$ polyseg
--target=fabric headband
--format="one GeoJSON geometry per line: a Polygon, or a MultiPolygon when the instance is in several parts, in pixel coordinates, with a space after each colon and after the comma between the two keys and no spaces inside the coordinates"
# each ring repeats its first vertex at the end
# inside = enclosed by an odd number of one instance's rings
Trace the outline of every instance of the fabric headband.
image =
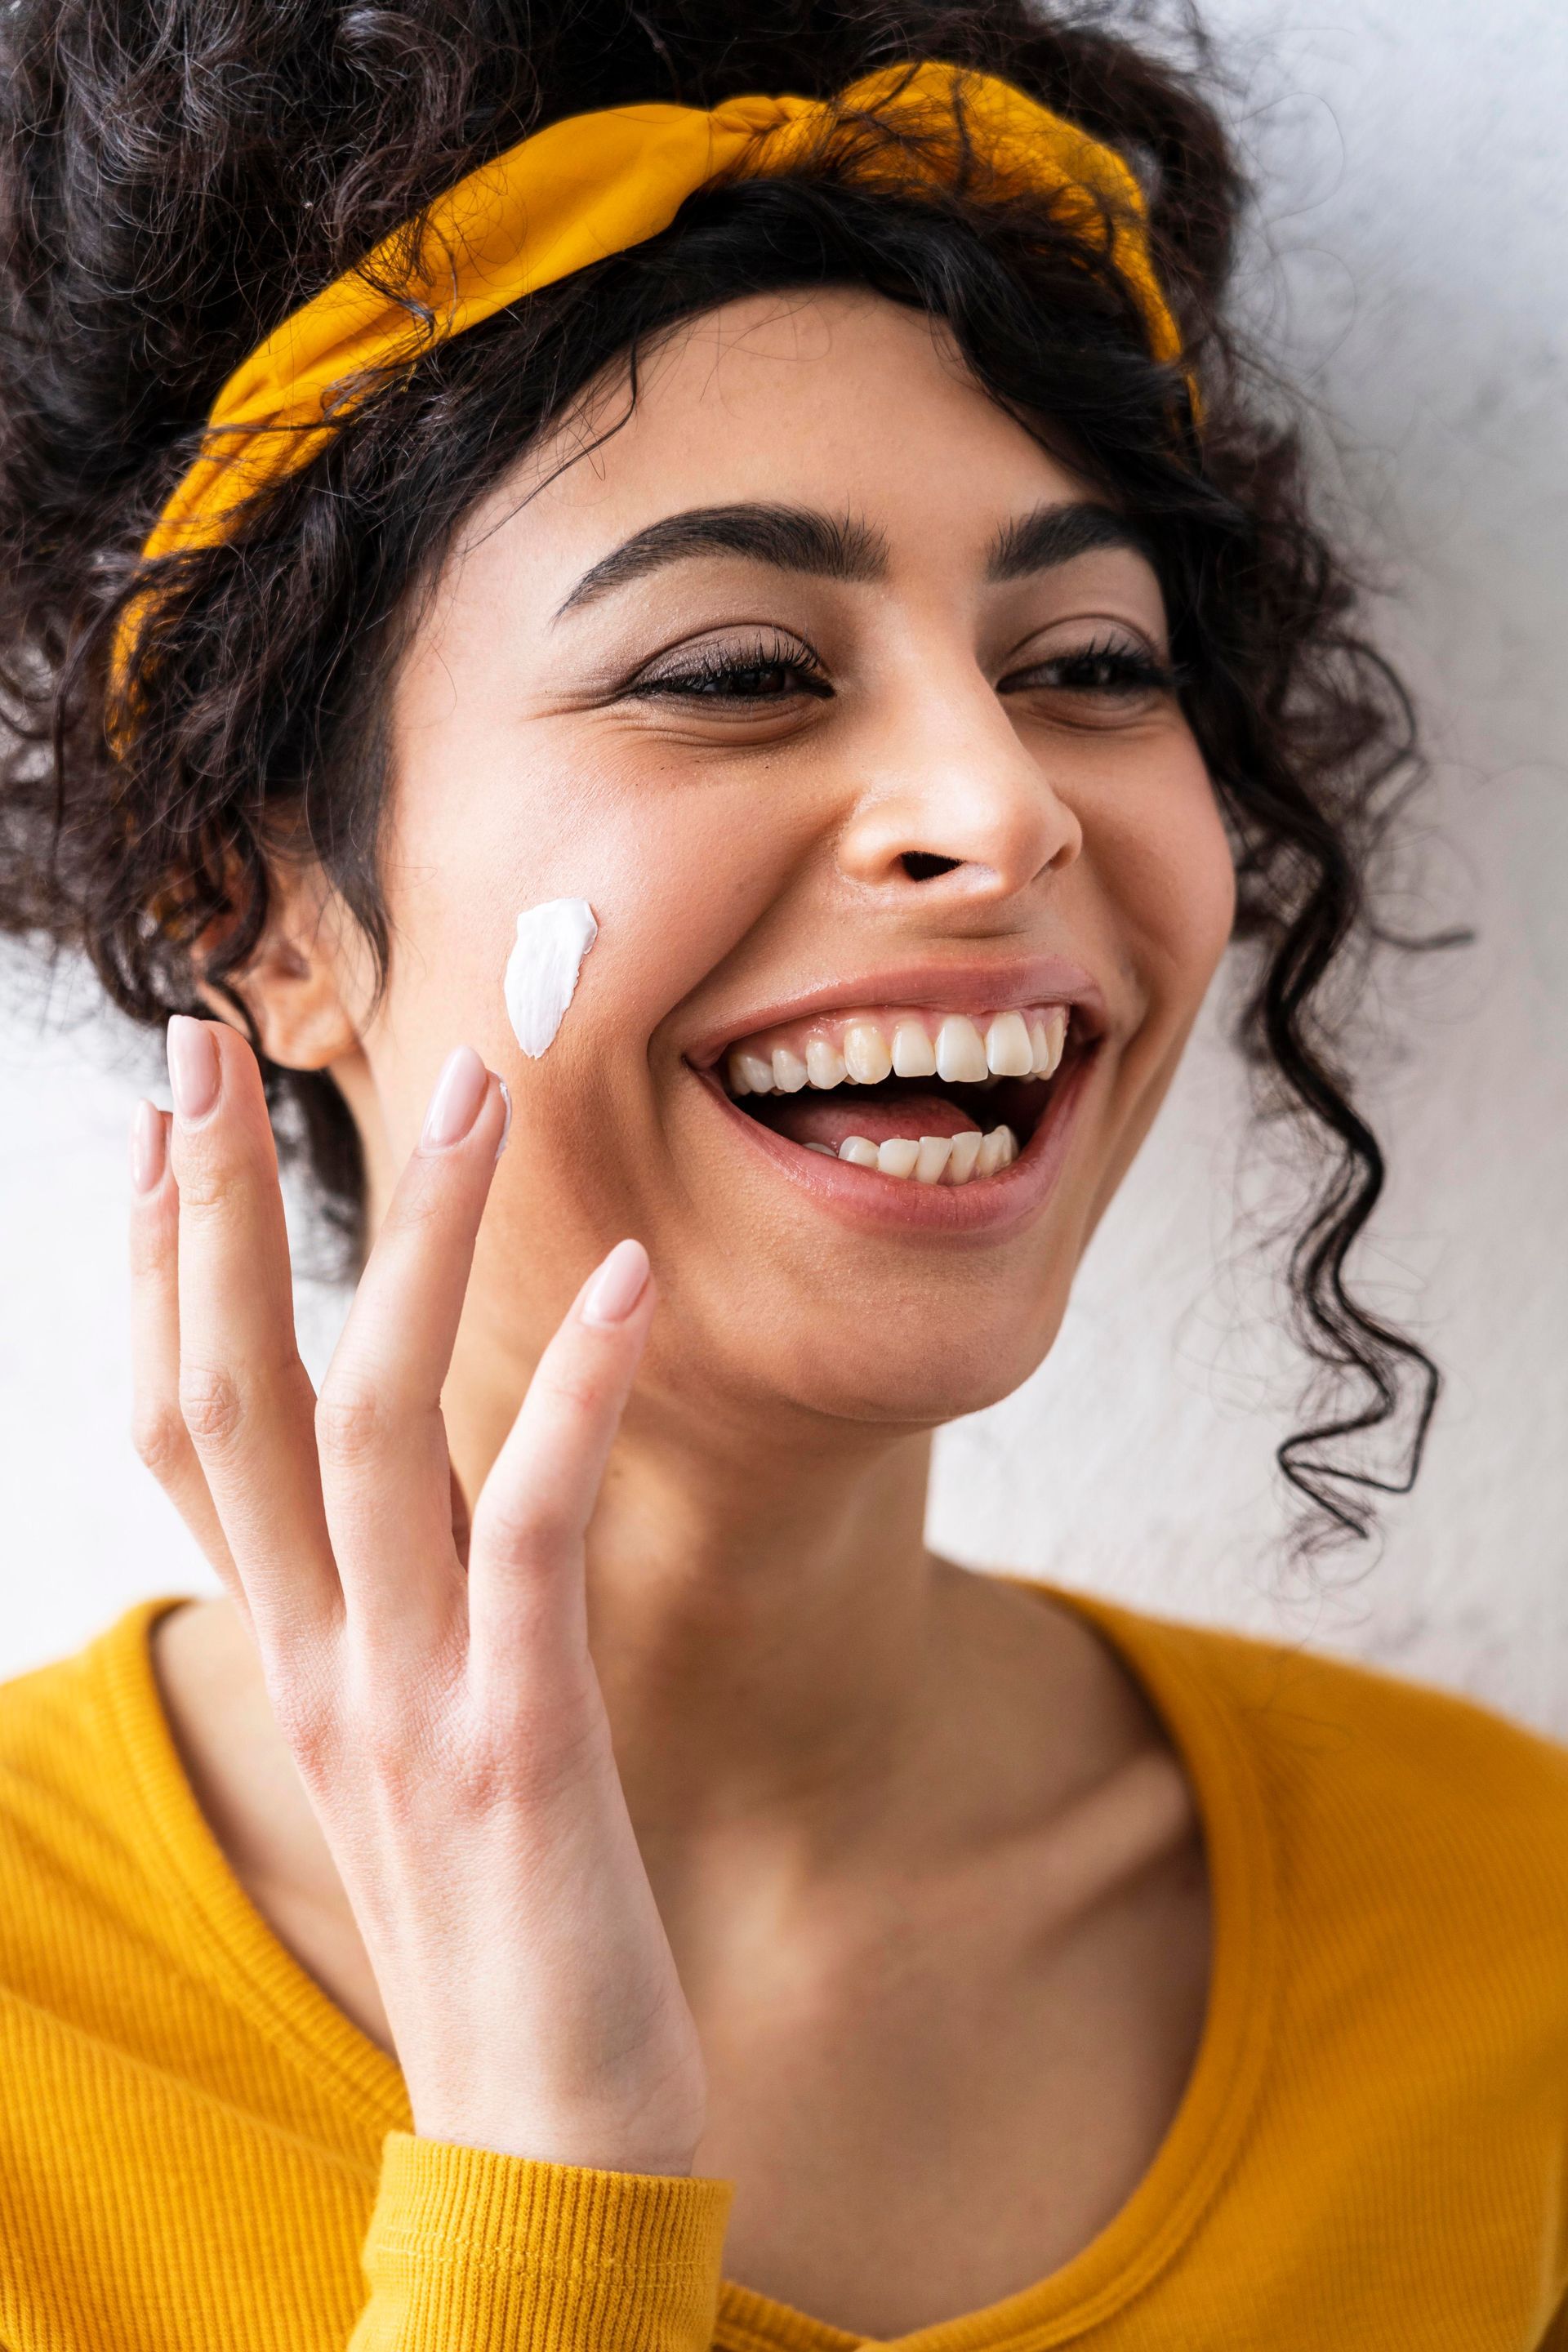
{"type": "MultiPolygon", "coordinates": [[[[942,62],[869,73],[827,101],[751,95],[729,100],[708,111],[661,103],[619,107],[556,121],[469,173],[419,217],[382,241],[367,257],[289,316],[229,375],[212,409],[200,451],[166,502],[141,552],[143,563],[217,544],[229,535],[247,501],[305,466],[353,405],[356,390],[532,292],[658,234],[693,193],[717,184],[785,175],[807,166],[838,133],[849,134],[845,158],[856,181],[891,191],[958,183],[968,163],[979,165],[992,198],[1046,194],[1064,226],[1112,265],[1140,309],[1153,357],[1175,362],[1182,340],[1152,266],[1142,194],[1126,163],[1111,149],[1004,81],[942,62]],[[409,250],[439,258],[409,279],[409,250]],[[860,127],[879,134],[855,143],[860,127]]],[[[113,656],[120,682],[143,598],[125,613],[113,656]]]]}

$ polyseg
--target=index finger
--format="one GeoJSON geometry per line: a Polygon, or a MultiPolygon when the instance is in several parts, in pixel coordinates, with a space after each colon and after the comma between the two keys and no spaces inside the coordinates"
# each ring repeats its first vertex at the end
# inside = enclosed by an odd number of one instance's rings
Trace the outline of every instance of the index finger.
{"type": "Polygon", "coordinates": [[[651,1322],[657,1295],[644,1245],[629,1238],[618,1243],[586,1282],[540,1359],[522,1404],[474,1507],[468,1576],[470,1644],[476,1664],[514,1681],[533,1653],[530,1636],[548,1626],[554,1657],[563,1643],[586,1656],[584,1539],[651,1322]]]}

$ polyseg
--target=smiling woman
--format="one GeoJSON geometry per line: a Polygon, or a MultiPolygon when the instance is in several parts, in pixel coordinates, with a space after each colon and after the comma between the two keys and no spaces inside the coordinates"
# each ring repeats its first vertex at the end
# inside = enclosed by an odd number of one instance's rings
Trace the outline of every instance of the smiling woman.
{"type": "Polygon", "coordinates": [[[1151,1127],[1226,948],[1251,958],[1243,1042],[1323,1168],[1291,1279],[1320,1391],[1281,1457],[1303,1503],[1342,1533],[1415,1468],[1436,1374],[1356,1297],[1345,1265],[1382,1181],[1332,1020],[1374,929],[1373,853],[1413,766],[1408,711],[1319,529],[1289,421],[1261,400],[1224,307],[1239,183],[1201,79],[1112,29],[1011,6],[524,12],[21,0],[5,20],[4,912],[14,929],[88,954],[121,1006],[167,1028],[173,1114],[142,1105],[131,1139],[138,1442],[224,1580],[222,1602],[154,1602],[0,1698],[0,2346],[409,2352],[1005,2352],[1568,2346],[1568,1759],[1471,1708],[1361,1673],[952,1568],[921,1539],[930,1432],[1016,1389],[1053,1346],[1086,1244],[1151,1127]],[[302,1158],[359,1279],[319,1397],[296,1349],[276,1142],[302,1158]],[[1404,1461],[1364,1451],[1405,1406],[1418,1442],[1404,1461]]]}

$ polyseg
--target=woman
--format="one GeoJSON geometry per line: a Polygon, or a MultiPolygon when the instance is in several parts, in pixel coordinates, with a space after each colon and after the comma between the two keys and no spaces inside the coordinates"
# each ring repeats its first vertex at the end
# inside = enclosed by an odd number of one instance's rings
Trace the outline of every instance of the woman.
{"type": "Polygon", "coordinates": [[[1362,1525],[1360,1438],[1432,1388],[1426,1359],[1356,1302],[1342,1276],[1382,1164],[1338,1066],[1327,1007],[1367,925],[1368,860],[1410,750],[1399,689],[1363,642],[1297,460],[1223,318],[1238,179],[1200,88],[1131,40],[1014,8],[575,12],[542,32],[519,12],[22,4],[9,17],[5,494],[10,922],[89,950],[118,1003],[167,1031],[173,1115],[142,1106],[132,1144],[138,1442],[223,1579],[224,1601],[153,1604],[0,1697],[0,2345],[838,2350],[1568,2344],[1563,1755],[1468,1706],[1353,1670],[951,1568],[921,1542],[928,1433],[1014,1389],[1049,1349],[1082,1249],[1154,1117],[1229,940],[1257,958],[1246,1035],[1331,1159],[1293,1272],[1310,1346],[1344,1387],[1284,1460],[1319,1511],[1362,1525]],[[272,1119],[363,1269],[319,1398],[295,1353],[272,1119]]]}

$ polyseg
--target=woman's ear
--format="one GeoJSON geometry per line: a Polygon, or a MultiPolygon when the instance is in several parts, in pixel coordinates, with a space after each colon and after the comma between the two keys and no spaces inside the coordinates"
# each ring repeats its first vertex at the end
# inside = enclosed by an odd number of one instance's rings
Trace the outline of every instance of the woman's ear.
{"type": "MultiPolygon", "coordinates": [[[[275,862],[269,872],[270,905],[266,931],[249,961],[227,983],[242,998],[255,1023],[264,1055],[279,1066],[303,1070],[321,1069],[357,1052],[371,1000],[370,961],[363,937],[341,897],[313,859],[275,862]]],[[[200,993],[216,1013],[232,1021],[235,1008],[216,990],[203,984],[200,993]]]]}

